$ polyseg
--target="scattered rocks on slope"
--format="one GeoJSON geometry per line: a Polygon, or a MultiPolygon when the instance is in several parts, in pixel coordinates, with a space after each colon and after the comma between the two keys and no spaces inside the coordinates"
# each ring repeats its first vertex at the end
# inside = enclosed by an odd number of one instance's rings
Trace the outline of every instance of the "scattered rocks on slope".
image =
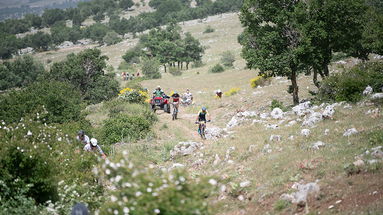
{"type": "Polygon", "coordinates": [[[301,131],[301,135],[307,137],[310,135],[311,131],[308,129],[302,129],[301,131]]]}
{"type": "Polygon", "coordinates": [[[326,144],[321,141],[316,141],[318,142],[313,143],[311,146],[312,149],[317,150],[320,148],[325,146],[326,144]]]}
{"type": "Polygon", "coordinates": [[[284,117],[284,112],[279,108],[274,108],[270,114],[273,119],[283,119],[284,117]]]}
{"type": "Polygon", "coordinates": [[[354,134],[358,133],[358,132],[355,128],[351,128],[349,129],[342,135],[348,137],[354,134]]]}
{"type": "Polygon", "coordinates": [[[372,156],[379,159],[383,159],[383,155],[382,146],[379,146],[371,149],[372,153],[371,151],[371,156],[372,156]]]}
{"type": "Polygon", "coordinates": [[[254,117],[258,115],[256,112],[252,111],[242,111],[244,112],[240,112],[233,116],[231,120],[227,123],[226,127],[229,129],[237,126],[242,124],[247,121],[249,121],[251,117],[254,117]]]}
{"type": "Polygon", "coordinates": [[[271,145],[269,144],[267,144],[263,147],[262,152],[265,153],[271,153],[272,152],[271,145]]]}
{"type": "Polygon", "coordinates": [[[363,92],[363,95],[366,96],[371,95],[373,91],[373,88],[372,87],[368,85],[363,92]]]}
{"type": "Polygon", "coordinates": [[[371,98],[372,99],[374,100],[383,99],[383,93],[376,93],[372,95],[371,98]]]}
{"type": "Polygon", "coordinates": [[[302,126],[305,126],[312,127],[317,123],[323,120],[322,114],[317,112],[313,112],[308,118],[306,115],[304,122],[303,120],[302,126]]]}
{"type": "Polygon", "coordinates": [[[316,183],[318,182],[313,182],[305,184],[295,183],[292,185],[292,189],[294,189],[298,191],[290,194],[282,194],[280,198],[280,199],[284,200],[289,201],[294,204],[297,204],[301,206],[304,206],[307,202],[308,197],[311,196],[318,197],[320,190],[320,186],[316,183]]]}
{"type": "Polygon", "coordinates": [[[228,136],[227,135],[227,134],[224,129],[223,129],[216,127],[207,127],[205,131],[205,135],[206,139],[218,140],[216,139],[220,138],[228,136]]]}
{"type": "Polygon", "coordinates": [[[194,142],[188,141],[190,142],[181,142],[176,145],[170,152],[171,157],[173,158],[178,156],[182,156],[189,155],[196,151],[199,148],[203,146],[203,144],[201,143],[194,142]]]}
{"type": "Polygon", "coordinates": [[[59,48],[58,49],[68,48],[74,46],[74,43],[70,41],[65,41],[55,47],[59,48]]]}
{"type": "Polygon", "coordinates": [[[270,137],[270,141],[275,142],[280,142],[282,139],[281,135],[271,135],[270,137]]]}
{"type": "Polygon", "coordinates": [[[326,107],[322,114],[322,117],[326,119],[327,117],[327,119],[331,119],[333,116],[335,112],[334,105],[330,105],[326,106],[326,107]]]}
{"type": "Polygon", "coordinates": [[[295,114],[301,117],[306,115],[310,113],[311,113],[310,106],[311,108],[311,103],[310,101],[306,101],[308,102],[301,103],[296,106],[295,105],[292,109],[295,114]]]}

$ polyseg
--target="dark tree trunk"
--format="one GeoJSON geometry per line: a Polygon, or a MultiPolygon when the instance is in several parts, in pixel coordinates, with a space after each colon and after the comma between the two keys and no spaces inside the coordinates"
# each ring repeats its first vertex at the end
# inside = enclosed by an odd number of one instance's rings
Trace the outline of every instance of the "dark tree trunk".
{"type": "Polygon", "coordinates": [[[328,63],[324,62],[322,66],[324,76],[326,77],[330,76],[329,75],[328,63]]]}
{"type": "Polygon", "coordinates": [[[319,89],[320,88],[320,84],[318,80],[318,70],[314,69],[313,74],[313,82],[315,86],[319,89]]]}
{"type": "Polygon", "coordinates": [[[180,62],[178,60],[177,64],[179,70],[180,68],[180,62]]]}
{"type": "Polygon", "coordinates": [[[297,79],[297,75],[295,70],[293,70],[291,76],[292,92],[293,97],[293,101],[294,105],[300,104],[299,103],[298,88],[297,79]]]}
{"type": "Polygon", "coordinates": [[[187,62],[186,65],[186,70],[190,69],[189,68],[189,62],[187,62]]]}
{"type": "Polygon", "coordinates": [[[166,73],[167,72],[166,65],[167,64],[162,65],[164,66],[164,72],[166,73]]]}
{"type": "Polygon", "coordinates": [[[181,62],[181,71],[183,68],[183,62],[181,62]]]}

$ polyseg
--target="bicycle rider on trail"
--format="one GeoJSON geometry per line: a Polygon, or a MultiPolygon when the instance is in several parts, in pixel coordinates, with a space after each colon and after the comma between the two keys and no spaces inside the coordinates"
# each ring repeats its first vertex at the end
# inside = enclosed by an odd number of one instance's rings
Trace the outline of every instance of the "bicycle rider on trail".
{"type": "MultiPolygon", "coordinates": [[[[197,122],[198,124],[203,121],[204,123],[212,121],[211,120],[211,119],[206,107],[202,107],[202,108],[198,113],[196,120],[196,124],[197,122]]],[[[198,132],[200,135],[200,128],[199,126],[198,132]]]]}
{"type": "Polygon", "coordinates": [[[178,111],[179,103],[180,96],[175,90],[171,97],[172,99],[173,105],[175,105],[178,111]]]}

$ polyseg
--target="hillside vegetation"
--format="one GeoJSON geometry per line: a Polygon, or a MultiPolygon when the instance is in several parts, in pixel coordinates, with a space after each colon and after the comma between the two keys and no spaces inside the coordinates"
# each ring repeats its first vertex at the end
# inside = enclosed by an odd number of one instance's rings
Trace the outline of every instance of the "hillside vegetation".
{"type": "MultiPolygon", "coordinates": [[[[178,9],[170,7],[176,0],[154,0],[149,3],[151,11],[130,16],[129,10],[116,10],[123,1],[119,0],[99,10],[89,10],[83,21],[91,23],[95,16],[109,16],[109,23],[99,21],[84,28],[89,34],[103,39],[102,34],[92,34],[89,29],[94,28],[95,32],[135,33],[137,37],[118,37],[117,41],[107,45],[91,44],[54,49],[49,46],[33,54],[5,61],[0,66],[0,168],[0,214],[69,214],[76,203],[80,202],[86,205],[91,214],[180,214],[229,215],[252,214],[380,214],[383,209],[383,112],[383,65],[380,41],[373,38],[380,35],[380,27],[369,37],[365,37],[365,27],[357,32],[347,30],[356,29],[364,23],[352,11],[358,9],[369,10],[361,1],[326,1],[323,7],[296,2],[277,3],[273,1],[244,1],[243,5],[230,0],[206,1],[195,1],[196,7],[189,6],[190,1],[177,1],[178,9]],[[161,110],[154,112],[149,104],[151,93],[159,85],[168,96],[175,92],[182,94],[188,89],[193,93],[193,105],[180,107],[177,120],[172,120],[172,115],[161,110]],[[334,15],[340,28],[333,29],[329,23],[318,24],[322,17],[313,12],[318,8],[323,9],[330,18],[334,8],[332,4],[338,4],[348,10],[346,22],[339,13],[334,15]],[[80,129],[91,138],[96,138],[107,158],[103,160],[99,152],[85,152],[84,144],[75,138],[80,129]],[[207,107],[212,122],[207,122],[206,139],[201,138],[197,130],[196,117],[202,107],[207,107]],[[264,6],[255,11],[251,10],[254,2],[264,6]],[[113,27],[112,11],[126,19],[115,18],[113,27]],[[236,10],[242,5],[242,12],[221,13],[236,10]],[[325,43],[325,35],[335,34],[325,43]],[[223,92],[222,99],[217,96],[217,89],[223,92]],[[268,17],[272,8],[275,15],[268,17]],[[353,26],[343,26],[347,22],[353,26]]],[[[48,27],[59,36],[67,26],[60,21],[48,27]]],[[[80,4],[79,9],[105,3],[101,0],[80,4]]],[[[380,5],[371,0],[370,4],[380,5]]]]}

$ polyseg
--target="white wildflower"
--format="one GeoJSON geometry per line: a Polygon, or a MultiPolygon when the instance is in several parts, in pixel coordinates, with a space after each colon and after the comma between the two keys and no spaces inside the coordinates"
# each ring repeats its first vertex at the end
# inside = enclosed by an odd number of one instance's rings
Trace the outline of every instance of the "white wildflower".
{"type": "Polygon", "coordinates": [[[142,195],[143,194],[139,191],[135,193],[136,197],[138,197],[142,195]]]}
{"type": "Polygon", "coordinates": [[[158,209],[154,209],[154,213],[159,214],[160,212],[160,210],[158,209]]]}
{"type": "Polygon", "coordinates": [[[150,192],[148,193],[152,192],[152,188],[147,188],[147,192],[150,192]]]}
{"type": "Polygon", "coordinates": [[[217,181],[214,179],[210,179],[208,182],[212,185],[214,186],[217,185],[217,181]]]}
{"type": "Polygon", "coordinates": [[[32,132],[29,130],[28,129],[27,136],[32,136],[32,132]]]}
{"type": "Polygon", "coordinates": [[[116,202],[117,201],[117,197],[116,197],[113,195],[110,197],[112,202],[116,202]]]}
{"type": "Polygon", "coordinates": [[[124,207],[123,210],[124,213],[127,214],[130,212],[129,208],[128,207],[124,207]]]}
{"type": "Polygon", "coordinates": [[[108,169],[106,169],[105,173],[108,175],[112,172],[108,169]]]}

